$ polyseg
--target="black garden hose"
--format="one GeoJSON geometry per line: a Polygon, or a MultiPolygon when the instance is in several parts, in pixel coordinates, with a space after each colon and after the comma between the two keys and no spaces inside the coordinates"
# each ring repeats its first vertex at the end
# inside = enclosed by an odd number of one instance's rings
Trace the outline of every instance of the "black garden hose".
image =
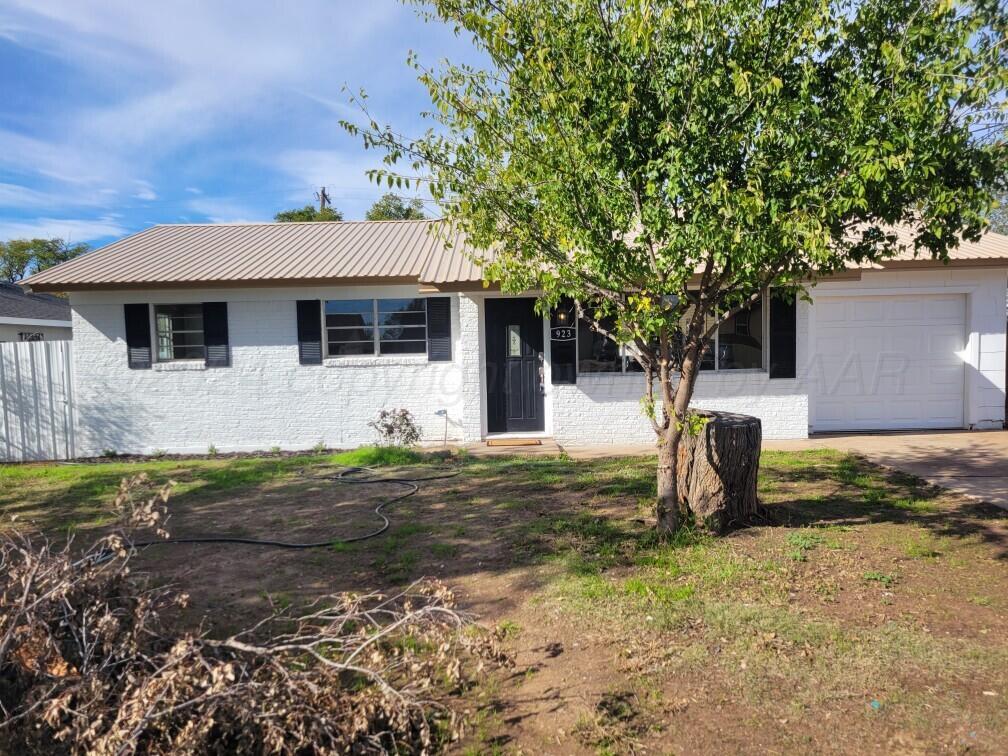
{"type": "MultiPolygon", "coordinates": [[[[448,479],[459,475],[459,471],[442,474],[416,477],[391,477],[379,476],[373,469],[364,467],[349,467],[333,475],[318,476],[311,478],[346,484],[361,485],[388,484],[397,485],[407,489],[403,494],[381,501],[375,508],[374,513],[383,520],[381,526],[374,530],[363,535],[339,538],[331,538],[323,541],[299,543],[275,540],[216,535],[164,539],[132,542],[128,545],[134,549],[138,549],[161,545],[194,544],[231,544],[257,546],[299,550],[329,547],[338,544],[345,544],[363,541],[376,537],[387,531],[390,526],[390,520],[383,510],[388,506],[401,501],[417,493],[420,488],[419,483],[434,480],[448,479]],[[350,477],[361,473],[369,473],[368,477],[350,477]]],[[[101,562],[111,557],[110,552],[97,555],[97,561],[101,562]]]]}

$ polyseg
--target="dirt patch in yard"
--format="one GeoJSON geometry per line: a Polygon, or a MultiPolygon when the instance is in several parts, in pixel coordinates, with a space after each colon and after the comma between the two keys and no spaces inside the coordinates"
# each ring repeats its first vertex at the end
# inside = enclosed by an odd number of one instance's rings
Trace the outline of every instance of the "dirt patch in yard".
{"type": "MultiPolygon", "coordinates": [[[[836,452],[764,453],[760,487],[771,521],[715,540],[687,533],[672,543],[658,543],[651,529],[653,459],[490,458],[454,460],[459,477],[424,483],[419,494],[391,508],[390,531],[375,540],[308,551],[201,545],[150,548],[136,566],[191,593],[193,618],[207,615],[215,634],[246,625],[273,605],[303,604],[326,592],[393,587],[423,576],[437,576],[455,588],[463,606],[505,633],[519,664],[512,673],[489,677],[470,696],[471,733],[459,750],[475,753],[858,752],[999,752],[1008,726],[1008,525],[1006,514],[836,452]]],[[[400,493],[396,486],[344,486],[321,478],[333,462],[320,458],[265,472],[258,467],[243,468],[249,482],[231,489],[205,471],[191,471],[173,505],[170,528],[176,537],[216,532],[297,541],[322,540],[370,531],[378,522],[372,510],[381,500],[400,493]]],[[[428,474],[446,462],[382,470],[388,475],[428,474]]],[[[185,472],[172,466],[157,475],[185,472]]]]}

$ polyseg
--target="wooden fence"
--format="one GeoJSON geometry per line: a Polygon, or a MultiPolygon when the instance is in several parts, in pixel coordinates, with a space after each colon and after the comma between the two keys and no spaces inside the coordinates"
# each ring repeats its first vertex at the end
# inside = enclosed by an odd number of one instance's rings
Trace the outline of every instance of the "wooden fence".
{"type": "Polygon", "coordinates": [[[3,434],[0,440],[0,461],[16,461],[72,459],[75,455],[74,440],[74,414],[71,372],[71,341],[0,343],[0,425],[3,434]]]}

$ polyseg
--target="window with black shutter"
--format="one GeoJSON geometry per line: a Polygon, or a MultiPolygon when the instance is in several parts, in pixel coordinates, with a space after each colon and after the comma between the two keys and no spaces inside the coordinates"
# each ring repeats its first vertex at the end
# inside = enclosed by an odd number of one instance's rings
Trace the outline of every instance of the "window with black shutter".
{"type": "Polygon", "coordinates": [[[796,316],[797,304],[795,298],[785,299],[782,295],[774,293],[770,299],[769,340],[769,376],[771,378],[796,378],[796,316]]]}
{"type": "Polygon", "coordinates": [[[452,361],[451,317],[450,297],[431,297],[427,300],[427,352],[429,361],[452,361]]]}
{"type": "Polygon", "coordinates": [[[128,361],[128,368],[133,369],[150,369],[152,360],[151,355],[150,309],[148,304],[124,304],[125,327],[128,361]]]}
{"type": "Polygon", "coordinates": [[[322,323],[321,300],[297,300],[297,332],[300,364],[322,365],[322,323]]]}
{"type": "Polygon", "coordinates": [[[202,304],[205,351],[205,362],[207,367],[228,367],[230,363],[230,357],[228,323],[228,311],[226,302],[206,302],[202,304]]]}

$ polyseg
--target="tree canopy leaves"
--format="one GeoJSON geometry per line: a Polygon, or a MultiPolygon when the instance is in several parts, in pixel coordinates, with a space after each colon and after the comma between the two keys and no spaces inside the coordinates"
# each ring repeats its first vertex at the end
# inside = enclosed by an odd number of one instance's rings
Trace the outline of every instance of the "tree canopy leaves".
{"type": "Polygon", "coordinates": [[[331,207],[327,207],[321,210],[311,205],[306,205],[302,208],[298,208],[279,212],[274,216],[275,221],[280,222],[310,222],[343,221],[343,214],[338,210],[331,207]]]}
{"type": "Polygon", "coordinates": [[[995,191],[1006,188],[1005,93],[1008,76],[1005,12],[992,0],[573,0],[430,0],[421,11],[471,39],[485,65],[444,63],[436,70],[410,58],[432,99],[434,126],[414,139],[377,122],[359,97],[367,125],[343,124],[369,147],[384,149],[386,166],[373,177],[426,181],[451,225],[463,229],[474,246],[495,252],[484,272],[507,292],[540,291],[544,307],[567,295],[616,320],[606,335],[629,345],[649,375],[657,374],[664,402],[654,427],[673,453],[686,419],[701,349],[721,319],[774,286],[793,291],[850,265],[886,259],[902,249],[895,227],[909,228],[913,252],[945,260],[962,236],[975,240],[986,229],[995,191]]]}
{"type": "Polygon", "coordinates": [[[423,211],[423,201],[417,197],[409,201],[393,193],[386,193],[366,212],[366,219],[371,221],[392,220],[420,220],[426,217],[423,211]]]}
{"type": "Polygon", "coordinates": [[[69,244],[58,238],[46,239],[36,238],[34,239],[15,239],[4,242],[0,240],[0,280],[11,283],[17,282],[33,274],[54,266],[89,251],[89,245],[83,243],[69,244]]]}
{"type": "Polygon", "coordinates": [[[487,272],[509,291],[542,290],[548,302],[564,294],[595,301],[620,316],[622,336],[651,338],[681,315],[661,305],[663,295],[677,295],[681,310],[700,301],[713,312],[731,309],[769,285],[795,286],[853,263],[885,258],[898,250],[892,226],[910,225],[916,250],[943,259],[962,235],[976,239],[985,228],[994,189],[1004,184],[1005,18],[995,3],[921,0],[691,0],[685,3],[576,0],[559,6],[546,0],[437,0],[424,4],[430,14],[469,34],[489,64],[484,68],[447,63],[436,71],[411,58],[431,96],[439,128],[413,141],[373,121],[362,133],[367,146],[385,147],[390,175],[404,159],[444,204],[446,217],[464,228],[474,243],[497,252],[487,272]]]}

